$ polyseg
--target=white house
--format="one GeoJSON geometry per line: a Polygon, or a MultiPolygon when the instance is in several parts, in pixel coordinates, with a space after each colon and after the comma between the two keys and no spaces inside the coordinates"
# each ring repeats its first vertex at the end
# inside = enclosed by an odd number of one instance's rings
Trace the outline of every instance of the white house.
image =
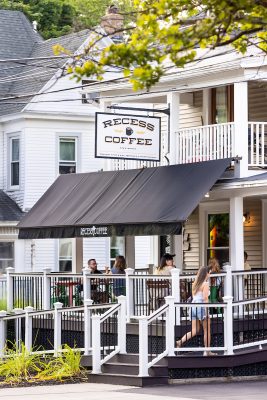
{"type": "MultiPolygon", "coordinates": [[[[266,221],[267,204],[267,107],[265,99],[267,94],[266,79],[267,75],[265,55],[252,46],[244,57],[230,49],[216,49],[207,57],[201,58],[181,69],[174,68],[148,93],[140,91],[134,95],[129,84],[124,80],[110,84],[101,83],[92,90],[101,92],[103,109],[113,104],[125,106],[128,101],[137,108],[146,101],[149,108],[163,109],[170,105],[170,128],[168,133],[165,115],[162,121],[162,156],[161,165],[166,165],[166,156],[172,165],[220,159],[229,157],[238,159],[214,186],[190,216],[184,226],[183,235],[168,238],[170,249],[176,253],[176,264],[184,269],[192,269],[207,263],[208,257],[217,256],[222,264],[229,261],[234,269],[242,269],[244,265],[244,251],[248,252],[248,260],[251,267],[258,268],[266,267],[267,229],[266,221]]],[[[109,163],[109,169],[124,169],[138,167],[140,163],[124,160],[114,160],[109,163]]],[[[156,263],[161,243],[164,247],[164,238],[155,237],[153,242],[155,259],[150,259],[150,263],[156,263]]],[[[203,50],[199,50],[199,56],[203,56],[203,50]]],[[[127,113],[127,111],[118,109],[117,111],[127,113]]],[[[84,89],[90,93],[91,88],[84,89]]]]}

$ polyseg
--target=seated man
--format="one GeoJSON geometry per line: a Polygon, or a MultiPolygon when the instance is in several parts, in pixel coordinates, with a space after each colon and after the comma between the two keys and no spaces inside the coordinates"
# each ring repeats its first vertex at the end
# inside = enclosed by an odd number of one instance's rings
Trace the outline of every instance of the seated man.
{"type": "MultiPolygon", "coordinates": [[[[104,279],[91,279],[91,298],[95,304],[103,303],[107,303],[109,299],[108,292],[108,282],[105,282],[104,279]]],[[[97,269],[97,263],[95,259],[89,259],[88,262],[88,266],[91,271],[91,274],[102,274],[102,272],[101,271],[97,269]]]]}

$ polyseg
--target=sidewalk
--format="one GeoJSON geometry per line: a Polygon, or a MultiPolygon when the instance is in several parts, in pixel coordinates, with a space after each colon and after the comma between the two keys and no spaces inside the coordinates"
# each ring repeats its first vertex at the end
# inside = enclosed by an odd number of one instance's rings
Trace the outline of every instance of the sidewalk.
{"type": "Polygon", "coordinates": [[[69,399],[74,400],[101,400],[105,399],[112,400],[175,400],[245,400],[266,400],[267,396],[267,377],[265,381],[226,383],[194,384],[178,385],[162,386],[150,388],[141,388],[111,385],[85,383],[79,384],[66,384],[50,386],[41,386],[20,388],[0,389],[0,399],[7,400],[17,400],[21,399],[30,400],[65,400],[69,399]]]}

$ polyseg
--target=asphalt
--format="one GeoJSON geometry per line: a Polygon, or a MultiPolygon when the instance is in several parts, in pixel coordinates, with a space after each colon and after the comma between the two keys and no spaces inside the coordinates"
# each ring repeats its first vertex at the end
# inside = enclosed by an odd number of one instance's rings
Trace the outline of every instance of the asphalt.
{"type": "Polygon", "coordinates": [[[173,385],[149,388],[141,388],[111,385],[87,383],[75,384],[66,384],[50,386],[41,386],[18,388],[0,389],[0,399],[7,400],[16,400],[20,399],[31,400],[97,400],[101,399],[116,400],[135,400],[139,399],[146,400],[181,400],[204,400],[208,399],[219,400],[267,400],[267,377],[266,380],[249,382],[250,381],[242,381],[233,383],[201,383],[173,385]]]}

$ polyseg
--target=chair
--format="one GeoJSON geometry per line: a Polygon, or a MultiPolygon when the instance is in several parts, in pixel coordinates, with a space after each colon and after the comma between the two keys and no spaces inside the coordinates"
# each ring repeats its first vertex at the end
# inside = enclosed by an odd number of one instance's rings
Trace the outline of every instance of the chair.
{"type": "Polygon", "coordinates": [[[148,290],[148,310],[149,314],[159,308],[163,305],[165,301],[164,298],[170,294],[170,281],[166,279],[162,280],[157,280],[149,279],[146,281],[146,285],[148,290]]]}

